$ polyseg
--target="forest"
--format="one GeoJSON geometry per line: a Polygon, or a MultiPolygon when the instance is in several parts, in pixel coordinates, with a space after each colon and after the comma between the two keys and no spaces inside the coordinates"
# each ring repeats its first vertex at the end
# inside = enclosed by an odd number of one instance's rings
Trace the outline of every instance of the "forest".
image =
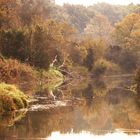
{"type": "Polygon", "coordinates": [[[78,80],[87,79],[102,79],[102,77],[116,75],[133,75],[133,82],[128,88],[136,93],[140,99],[140,4],[118,5],[113,5],[106,3],[99,3],[89,6],[65,4],[62,6],[56,4],[54,0],[0,0],[0,117],[12,111],[23,109],[28,107],[33,97],[33,93],[39,91],[41,87],[51,83],[55,81],[69,81],[74,79],[78,80]]]}

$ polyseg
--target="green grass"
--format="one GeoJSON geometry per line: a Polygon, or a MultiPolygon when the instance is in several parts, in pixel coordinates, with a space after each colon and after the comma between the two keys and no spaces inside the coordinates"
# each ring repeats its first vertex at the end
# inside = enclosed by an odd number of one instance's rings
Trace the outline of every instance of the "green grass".
{"type": "Polygon", "coordinates": [[[63,74],[56,69],[54,68],[50,68],[48,71],[48,77],[51,79],[63,79],[63,74]]]}

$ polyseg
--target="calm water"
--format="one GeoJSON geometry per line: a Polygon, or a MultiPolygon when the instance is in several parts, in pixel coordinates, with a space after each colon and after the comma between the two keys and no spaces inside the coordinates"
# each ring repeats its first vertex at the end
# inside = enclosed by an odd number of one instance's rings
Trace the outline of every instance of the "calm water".
{"type": "Polygon", "coordinates": [[[140,139],[140,101],[140,97],[134,93],[130,91],[127,87],[133,82],[131,77],[122,77],[124,78],[117,77],[100,79],[88,82],[89,81],[77,82],[65,83],[57,88],[45,88],[40,92],[35,93],[35,100],[30,106],[29,111],[22,111],[15,114],[11,114],[8,116],[4,116],[0,118],[0,140],[34,140],[38,139],[51,140],[66,140],[77,139],[86,140],[84,139],[93,140],[117,140],[119,139],[136,140],[140,139]]]}

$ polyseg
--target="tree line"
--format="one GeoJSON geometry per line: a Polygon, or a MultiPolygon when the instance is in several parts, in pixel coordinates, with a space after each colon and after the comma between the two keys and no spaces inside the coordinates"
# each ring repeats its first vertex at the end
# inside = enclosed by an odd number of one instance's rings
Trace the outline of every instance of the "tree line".
{"type": "Polygon", "coordinates": [[[140,34],[140,5],[131,4],[127,6],[116,5],[112,5],[105,3],[94,4],[93,6],[85,7],[81,5],[75,5],[65,4],[62,6],[55,5],[54,1],[48,0],[0,0],[0,50],[2,57],[16,59],[21,62],[26,63],[36,68],[49,69],[52,62],[56,59],[54,66],[68,71],[77,71],[90,72],[96,75],[120,72],[126,73],[132,73],[138,68],[140,60],[140,40],[139,42],[140,34]]]}

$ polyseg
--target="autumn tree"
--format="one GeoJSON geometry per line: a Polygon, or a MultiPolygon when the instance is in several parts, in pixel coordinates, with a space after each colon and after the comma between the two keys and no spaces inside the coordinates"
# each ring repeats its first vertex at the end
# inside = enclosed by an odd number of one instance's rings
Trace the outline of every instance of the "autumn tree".
{"type": "Polygon", "coordinates": [[[94,5],[89,7],[90,9],[94,9],[94,10],[108,18],[108,19],[112,26],[113,24],[113,27],[115,23],[119,21],[125,16],[129,13],[129,11],[127,7],[128,6],[120,5],[113,5],[106,3],[102,2],[104,3],[98,3],[94,5]]]}
{"type": "Polygon", "coordinates": [[[20,19],[18,15],[18,12],[20,8],[20,3],[16,0],[0,0],[0,29],[14,28],[19,27],[20,23],[20,19]]]}
{"type": "Polygon", "coordinates": [[[48,42],[45,40],[45,36],[43,27],[38,25],[37,24],[34,28],[33,39],[33,43],[34,45],[32,46],[33,48],[31,52],[31,60],[34,66],[41,68],[49,68],[49,61],[47,49],[48,42]]]}
{"type": "Polygon", "coordinates": [[[39,17],[45,19],[49,18],[50,16],[51,8],[53,4],[51,0],[21,0],[21,7],[19,13],[19,15],[24,26],[25,25],[31,25],[33,20],[34,20],[35,17],[39,17]]]}
{"type": "Polygon", "coordinates": [[[87,8],[81,5],[72,5],[66,4],[62,7],[64,8],[64,13],[66,10],[66,12],[68,16],[67,21],[68,19],[68,22],[72,25],[77,29],[78,29],[79,32],[83,32],[83,31],[86,26],[86,24],[90,21],[90,17],[91,19],[94,15],[94,12],[92,11],[88,11],[87,8]]]}
{"type": "Polygon", "coordinates": [[[0,52],[5,56],[9,58],[11,57],[14,58],[18,59],[22,61],[24,61],[26,58],[26,52],[27,54],[26,49],[27,51],[26,46],[27,48],[26,40],[27,38],[26,33],[24,29],[10,29],[8,30],[4,30],[0,32],[0,52]]]}
{"type": "Polygon", "coordinates": [[[95,40],[95,38],[98,39],[103,39],[107,41],[111,40],[110,39],[110,35],[112,31],[113,28],[110,23],[108,19],[106,19],[108,18],[100,14],[97,14],[95,17],[90,20],[89,24],[87,24],[86,28],[83,30],[88,34],[89,34],[90,37],[92,35],[95,40]]]}
{"type": "Polygon", "coordinates": [[[93,61],[95,61],[94,58],[94,54],[92,49],[90,47],[87,51],[87,55],[84,62],[86,67],[87,67],[90,72],[93,68],[95,62],[93,61]]]}
{"type": "Polygon", "coordinates": [[[140,48],[140,40],[139,42],[140,34],[140,15],[138,14],[132,13],[134,14],[131,14],[127,16],[120,22],[116,24],[115,29],[114,35],[116,43],[120,46],[126,47],[132,49],[136,49],[140,48]]]}
{"type": "Polygon", "coordinates": [[[102,58],[104,58],[106,47],[105,49],[105,45],[104,41],[100,40],[94,40],[91,38],[87,38],[83,40],[82,43],[83,47],[85,47],[87,51],[87,54],[85,59],[84,60],[84,65],[89,69],[87,70],[92,71],[95,63],[96,61],[102,58]]]}
{"type": "Polygon", "coordinates": [[[132,3],[128,5],[127,8],[130,14],[131,13],[139,13],[140,15],[140,5],[138,4],[136,5],[132,3]]]}
{"type": "Polygon", "coordinates": [[[69,54],[69,50],[71,49],[68,49],[69,45],[71,42],[71,34],[73,34],[74,30],[74,29],[65,22],[61,23],[62,22],[57,22],[54,20],[50,20],[42,21],[36,20],[32,26],[31,31],[31,45],[30,43],[31,51],[34,53],[30,56],[34,57],[33,60],[33,62],[38,63],[37,65],[41,62],[37,62],[35,61],[42,61],[40,65],[47,65],[53,61],[56,56],[57,56],[57,61],[56,63],[62,64],[66,55],[64,54],[69,54]],[[44,59],[45,60],[42,60],[40,59],[44,59]],[[43,57],[41,58],[40,58],[41,56],[43,57]],[[41,53],[42,55],[40,55],[41,53]]]}
{"type": "Polygon", "coordinates": [[[121,66],[125,67],[126,70],[134,70],[137,66],[140,61],[139,59],[140,55],[139,51],[140,49],[140,40],[139,42],[140,34],[140,15],[135,13],[134,13],[125,17],[123,20],[116,24],[114,34],[115,44],[118,46],[120,46],[121,50],[120,54],[117,56],[121,55],[118,60],[119,61],[120,61],[121,66]]]}

